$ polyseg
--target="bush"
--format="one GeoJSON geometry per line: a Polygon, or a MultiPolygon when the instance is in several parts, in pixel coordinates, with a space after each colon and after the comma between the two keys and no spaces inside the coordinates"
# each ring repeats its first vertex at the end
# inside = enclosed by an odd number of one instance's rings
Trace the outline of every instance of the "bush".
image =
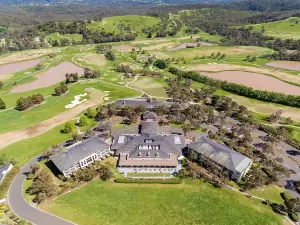
{"type": "Polygon", "coordinates": [[[288,200],[292,198],[291,194],[288,192],[286,191],[281,193],[281,198],[282,196],[283,200],[288,200]]]}
{"type": "Polygon", "coordinates": [[[55,90],[55,95],[60,96],[68,91],[68,87],[65,83],[61,83],[60,86],[56,87],[55,90]]]}
{"type": "Polygon", "coordinates": [[[166,180],[160,179],[130,179],[122,178],[118,178],[114,180],[116,181],[114,182],[119,183],[135,183],[152,184],[178,184],[182,183],[182,180],[178,179],[164,179],[166,180]]]}
{"type": "Polygon", "coordinates": [[[6,107],[6,105],[4,101],[0,98],[0,109],[5,109],[6,107]]]}
{"type": "Polygon", "coordinates": [[[166,60],[162,59],[158,59],[154,62],[154,66],[155,66],[161,69],[164,69],[168,67],[168,62],[166,60]]]}
{"type": "Polygon", "coordinates": [[[294,222],[298,222],[299,220],[298,215],[296,213],[292,212],[293,213],[289,213],[289,215],[290,219],[294,221],[294,222]]]}
{"type": "Polygon", "coordinates": [[[75,131],[75,124],[69,121],[69,122],[66,123],[64,127],[63,132],[67,134],[69,133],[73,133],[71,132],[75,131]]]}
{"type": "Polygon", "coordinates": [[[86,126],[88,123],[88,117],[84,115],[80,117],[79,124],[80,127],[86,126]]]}
{"type": "Polygon", "coordinates": [[[6,175],[0,186],[0,199],[6,198],[5,197],[6,195],[10,185],[14,177],[18,174],[19,170],[19,168],[13,167],[10,172],[6,175]]]}

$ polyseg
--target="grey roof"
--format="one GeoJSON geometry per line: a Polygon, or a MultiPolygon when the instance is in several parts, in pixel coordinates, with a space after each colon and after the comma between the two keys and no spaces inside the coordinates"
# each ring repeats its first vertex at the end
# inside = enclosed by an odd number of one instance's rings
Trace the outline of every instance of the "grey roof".
{"type": "Polygon", "coordinates": [[[6,164],[2,167],[0,169],[0,182],[3,180],[6,174],[6,173],[12,165],[13,164],[7,163],[9,164],[6,164]]]}
{"type": "Polygon", "coordinates": [[[142,121],[141,126],[141,134],[150,136],[157,135],[158,129],[158,122],[156,121],[142,121]]]}
{"type": "Polygon", "coordinates": [[[170,103],[162,101],[154,100],[148,101],[148,98],[129,98],[125,99],[121,99],[116,101],[115,103],[118,105],[123,106],[127,105],[132,106],[136,106],[143,105],[148,109],[153,109],[155,106],[164,105],[170,106],[170,103]]]}
{"type": "Polygon", "coordinates": [[[149,137],[144,135],[117,135],[114,140],[112,148],[116,150],[116,154],[129,154],[129,158],[169,158],[169,153],[181,154],[181,150],[185,147],[185,143],[183,135],[158,135],[149,137]]]}
{"type": "Polygon", "coordinates": [[[204,155],[217,163],[231,171],[243,172],[252,162],[253,161],[249,158],[231,149],[224,145],[215,142],[204,136],[202,136],[195,141],[191,143],[188,147],[193,150],[204,155]]]}
{"type": "Polygon", "coordinates": [[[69,168],[77,163],[81,160],[96,152],[106,151],[105,150],[110,147],[109,146],[104,140],[98,137],[93,137],[85,141],[80,143],[72,146],[68,149],[67,150],[51,156],[50,158],[52,161],[60,171],[62,171],[69,168]]]}
{"type": "Polygon", "coordinates": [[[143,119],[146,120],[157,120],[157,114],[151,111],[149,112],[145,112],[143,116],[143,119]]]}

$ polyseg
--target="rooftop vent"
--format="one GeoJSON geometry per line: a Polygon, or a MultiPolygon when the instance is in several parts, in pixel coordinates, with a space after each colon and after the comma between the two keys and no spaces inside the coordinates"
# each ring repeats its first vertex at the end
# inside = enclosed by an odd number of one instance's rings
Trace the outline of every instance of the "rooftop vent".
{"type": "Polygon", "coordinates": [[[180,137],[178,136],[174,136],[174,143],[177,145],[182,144],[181,141],[180,137]]]}

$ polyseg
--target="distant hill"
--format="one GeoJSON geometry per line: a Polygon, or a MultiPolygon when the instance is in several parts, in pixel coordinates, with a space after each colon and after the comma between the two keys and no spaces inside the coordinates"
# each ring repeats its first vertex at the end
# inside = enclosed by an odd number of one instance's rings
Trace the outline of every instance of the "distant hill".
{"type": "Polygon", "coordinates": [[[1,0],[2,5],[3,4],[26,5],[58,5],[56,4],[64,5],[75,4],[96,5],[145,5],[149,4],[150,5],[156,5],[177,4],[182,4],[203,3],[210,3],[229,2],[234,0],[116,0],[112,1],[102,0],[1,0]]]}

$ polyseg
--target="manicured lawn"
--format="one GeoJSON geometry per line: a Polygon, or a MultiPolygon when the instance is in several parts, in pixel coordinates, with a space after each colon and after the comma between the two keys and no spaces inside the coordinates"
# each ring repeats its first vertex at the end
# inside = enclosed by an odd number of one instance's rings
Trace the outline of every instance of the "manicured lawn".
{"type": "MultiPolygon", "coordinates": [[[[141,94],[139,92],[123,87],[113,86],[109,84],[105,84],[101,82],[95,82],[91,83],[79,83],[72,86],[69,93],[61,97],[52,96],[46,99],[46,103],[32,109],[23,112],[15,110],[11,110],[4,112],[0,112],[0,122],[2,125],[0,128],[0,133],[4,133],[9,131],[16,130],[28,127],[37,124],[37,123],[50,118],[64,111],[66,111],[65,106],[73,101],[75,95],[82,94],[85,92],[85,88],[94,88],[103,91],[110,91],[109,95],[110,101],[122,98],[129,97],[139,96],[141,94]]],[[[51,92],[55,87],[49,87],[51,88],[41,89],[41,93],[51,92]]],[[[23,93],[24,96],[29,96],[29,93],[23,93]]],[[[5,95],[3,100],[6,101],[5,95]]]]}
{"type": "Polygon", "coordinates": [[[18,142],[7,147],[0,151],[0,156],[6,155],[4,156],[8,159],[14,159],[17,161],[17,165],[21,167],[22,166],[27,162],[31,160],[32,158],[41,153],[47,148],[49,148],[55,144],[59,144],[68,139],[73,135],[69,134],[62,134],[60,131],[63,129],[64,125],[61,125],[39,136],[18,142]]]}
{"type": "Polygon", "coordinates": [[[208,184],[199,182],[189,182],[189,184],[169,185],[147,184],[119,184],[108,182],[96,181],[80,189],[60,197],[53,202],[45,204],[41,207],[50,212],[81,225],[89,224],[90,225],[107,224],[122,225],[155,225],[159,224],[164,225],[200,224],[205,225],[238,225],[242,224],[253,225],[283,224],[283,217],[272,212],[271,209],[264,205],[259,201],[251,200],[239,194],[226,189],[217,189],[208,184]]]}
{"type": "Polygon", "coordinates": [[[254,31],[260,32],[264,27],[265,31],[265,35],[283,39],[289,39],[291,38],[296,39],[300,39],[300,19],[296,17],[291,17],[291,18],[284,20],[266,23],[252,25],[248,25],[245,27],[249,27],[252,26],[254,31]]]}
{"type": "Polygon", "coordinates": [[[136,81],[130,84],[130,86],[144,91],[148,94],[152,96],[163,97],[167,97],[166,90],[167,83],[162,79],[164,78],[146,78],[142,77],[144,78],[140,78],[136,81]]]}
{"type": "Polygon", "coordinates": [[[130,177],[170,177],[170,174],[168,173],[128,173],[127,175],[130,177]]]}

